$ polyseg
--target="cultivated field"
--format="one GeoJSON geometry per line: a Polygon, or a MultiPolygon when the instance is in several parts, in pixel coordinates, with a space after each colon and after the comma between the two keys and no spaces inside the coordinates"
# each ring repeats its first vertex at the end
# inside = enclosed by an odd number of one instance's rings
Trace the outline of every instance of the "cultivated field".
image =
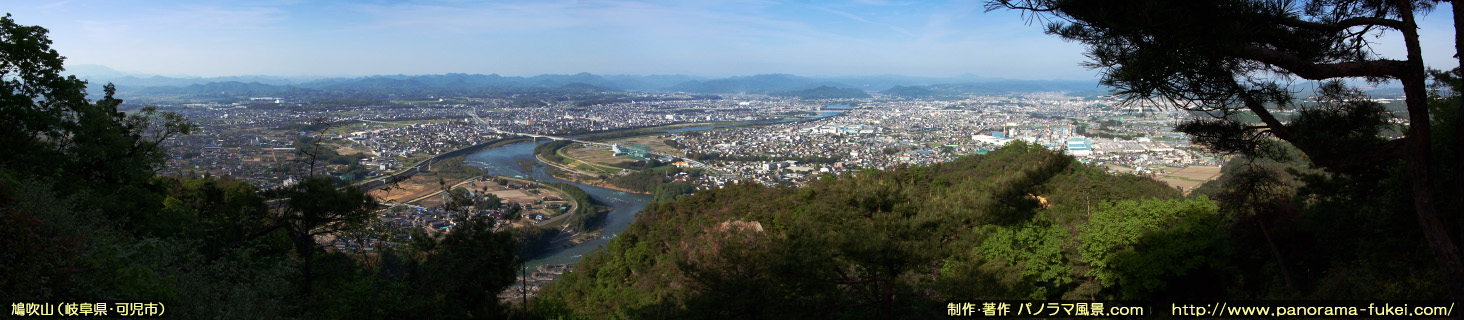
{"type": "Polygon", "coordinates": [[[1172,167],[1166,168],[1168,172],[1158,177],[1159,180],[1181,189],[1188,193],[1203,183],[1219,176],[1221,167],[1215,167],[1190,166],[1191,167],[1180,168],[1172,167]]]}
{"type": "Polygon", "coordinates": [[[375,197],[381,202],[400,202],[418,198],[433,193],[441,191],[441,187],[438,183],[436,176],[417,175],[400,182],[387,191],[380,190],[380,188],[369,190],[369,194],[375,197]]]}
{"type": "Polygon", "coordinates": [[[643,136],[612,140],[606,143],[619,144],[623,146],[638,145],[644,145],[650,148],[652,151],[667,154],[679,155],[682,154],[680,151],[664,143],[665,138],[660,136],[650,135],[652,136],[643,136]]]}
{"type": "Polygon", "coordinates": [[[345,144],[337,146],[335,150],[337,154],[346,155],[361,153],[370,156],[374,157],[376,155],[374,153],[366,149],[362,146],[352,143],[347,142],[345,144]]]}
{"type": "Polygon", "coordinates": [[[634,160],[622,157],[615,157],[611,151],[607,148],[595,146],[589,146],[581,144],[574,145],[558,150],[558,155],[565,158],[560,164],[565,166],[573,170],[594,175],[610,175],[619,174],[623,169],[611,165],[634,160]]]}
{"type": "Polygon", "coordinates": [[[561,149],[562,154],[571,158],[602,165],[610,165],[625,162],[630,162],[634,160],[624,157],[614,157],[612,151],[607,148],[598,146],[590,146],[582,144],[576,144],[573,146],[561,149]]]}
{"type": "MultiPolygon", "coordinates": [[[[556,191],[548,189],[511,189],[491,181],[474,181],[453,183],[448,189],[460,187],[477,192],[487,192],[495,195],[502,199],[504,204],[517,203],[529,207],[522,215],[526,217],[535,214],[543,214],[547,216],[554,216],[558,211],[550,208],[573,206],[568,200],[535,202],[546,197],[567,198],[556,191]]],[[[442,190],[435,177],[418,176],[401,182],[398,186],[389,191],[373,190],[369,193],[380,201],[409,202],[415,200],[415,204],[425,207],[436,207],[443,204],[443,198],[438,195],[442,190]]],[[[527,182],[515,179],[508,179],[515,184],[522,184],[527,182]]]]}
{"type": "MultiPolygon", "coordinates": [[[[1217,178],[1220,174],[1220,167],[1191,166],[1189,167],[1163,167],[1164,173],[1153,172],[1156,179],[1171,186],[1179,188],[1186,193],[1190,192],[1195,188],[1207,181],[1217,178]]],[[[1134,168],[1110,164],[1106,166],[1112,172],[1131,174],[1134,173],[1134,168]]]]}

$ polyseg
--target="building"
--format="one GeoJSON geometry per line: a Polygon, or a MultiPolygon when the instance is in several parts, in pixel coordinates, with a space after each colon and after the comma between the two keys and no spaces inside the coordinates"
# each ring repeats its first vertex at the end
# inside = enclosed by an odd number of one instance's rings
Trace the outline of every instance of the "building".
{"type": "Polygon", "coordinates": [[[1086,156],[1091,156],[1093,153],[1092,146],[1092,142],[1085,138],[1077,137],[1067,139],[1066,146],[1067,152],[1069,155],[1081,157],[1086,156]]]}

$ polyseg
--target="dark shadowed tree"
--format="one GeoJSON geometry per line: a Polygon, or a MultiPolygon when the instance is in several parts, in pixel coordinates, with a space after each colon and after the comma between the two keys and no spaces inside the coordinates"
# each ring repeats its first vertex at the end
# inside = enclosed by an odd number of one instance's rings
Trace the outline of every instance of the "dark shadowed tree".
{"type": "Polygon", "coordinates": [[[276,213],[272,227],[254,235],[260,235],[281,229],[286,230],[300,259],[303,276],[301,288],[307,294],[311,291],[313,272],[313,259],[315,251],[320,250],[316,237],[360,228],[374,216],[373,212],[378,205],[375,199],[356,186],[337,187],[331,177],[322,175],[307,177],[297,184],[281,189],[273,190],[267,193],[279,203],[274,205],[276,213]]]}
{"type": "Polygon", "coordinates": [[[1099,1],[1069,0],[1001,0],[988,2],[988,9],[1016,9],[1048,22],[1047,33],[1086,44],[1090,61],[1087,66],[1103,71],[1101,82],[1129,102],[1156,101],[1184,110],[1207,113],[1212,117],[1184,122],[1175,129],[1193,135],[1197,142],[1223,152],[1260,154],[1266,138],[1286,140],[1304,152],[1312,162],[1330,171],[1346,173],[1369,170],[1394,159],[1406,160],[1416,216],[1453,298],[1464,301],[1464,261],[1439,212],[1435,183],[1433,143],[1425,66],[1422,58],[1416,17],[1433,9],[1434,1],[1378,0],[1259,1],[1241,0],[1191,1],[1141,0],[1099,1]],[[1376,134],[1389,123],[1381,107],[1338,82],[1323,84],[1318,98],[1311,102],[1294,98],[1291,84],[1298,80],[1330,81],[1343,79],[1398,80],[1404,87],[1409,125],[1403,138],[1384,140],[1376,134]],[[1400,35],[1406,54],[1401,60],[1376,56],[1373,51],[1379,34],[1400,35]],[[1277,111],[1299,111],[1299,116],[1289,122],[1276,116],[1277,111]],[[1238,114],[1251,113],[1261,120],[1259,124],[1236,120],[1238,114]]]}
{"type": "Polygon", "coordinates": [[[512,235],[507,231],[494,231],[493,220],[485,215],[459,215],[456,220],[456,227],[442,238],[426,262],[427,281],[434,294],[447,302],[446,318],[496,318],[504,316],[504,309],[497,299],[499,293],[513,283],[520,262],[515,253],[515,245],[512,235]]]}
{"type": "Polygon", "coordinates": [[[157,112],[155,108],[144,108],[130,114],[119,111],[123,100],[114,98],[115,88],[110,83],[104,87],[105,98],[93,103],[87,99],[86,82],[71,76],[62,76],[64,58],[52,48],[45,27],[17,25],[8,13],[0,21],[0,118],[5,122],[0,127],[0,143],[6,151],[0,153],[0,167],[21,175],[67,182],[56,184],[57,191],[64,194],[88,193],[86,206],[100,210],[110,216],[127,218],[135,223],[146,223],[144,213],[152,211],[160,201],[147,185],[161,164],[165,152],[159,143],[176,134],[187,134],[194,126],[177,114],[157,112]]]}

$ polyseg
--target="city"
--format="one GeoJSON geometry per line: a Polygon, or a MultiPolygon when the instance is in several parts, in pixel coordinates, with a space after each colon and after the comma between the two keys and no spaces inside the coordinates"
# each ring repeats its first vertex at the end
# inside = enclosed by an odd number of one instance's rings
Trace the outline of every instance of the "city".
{"type": "MultiPolygon", "coordinates": [[[[1154,174],[1157,178],[1188,167],[1219,167],[1224,157],[1189,144],[1190,138],[1171,129],[1187,115],[1171,109],[1146,112],[1111,112],[1117,101],[1102,97],[1070,97],[1059,92],[971,97],[957,100],[871,99],[840,101],[806,101],[747,94],[715,100],[610,103],[586,108],[490,108],[507,102],[479,99],[475,105],[458,104],[432,108],[360,107],[326,111],[257,110],[236,104],[164,106],[164,110],[175,110],[201,126],[197,133],[168,141],[171,158],[165,172],[231,175],[268,189],[283,184],[301,165],[295,144],[318,133],[339,155],[357,155],[352,163],[327,163],[325,169],[342,174],[357,173],[344,180],[363,180],[395,173],[432,156],[513,135],[499,132],[558,135],[682,124],[709,123],[655,134],[648,147],[709,163],[718,175],[703,175],[697,183],[704,189],[738,181],[772,184],[800,185],[820,174],[843,175],[863,169],[885,169],[900,165],[921,165],[947,161],[960,156],[984,153],[1015,139],[1065,152],[1086,163],[1104,166],[1114,172],[1154,174]],[[305,130],[317,118],[336,124],[323,133],[305,130]],[[856,105],[837,105],[838,110],[828,109],[831,102],[856,105]]],[[[642,141],[633,137],[608,139],[604,143],[632,145],[642,141]]],[[[1190,178],[1175,178],[1173,184],[1190,190],[1198,184],[1190,178]]]]}

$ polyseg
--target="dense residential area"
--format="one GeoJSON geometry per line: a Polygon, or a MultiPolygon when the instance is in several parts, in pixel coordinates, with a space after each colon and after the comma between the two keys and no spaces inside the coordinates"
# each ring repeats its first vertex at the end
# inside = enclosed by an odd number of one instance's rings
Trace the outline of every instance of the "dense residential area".
{"type": "MultiPolygon", "coordinates": [[[[1219,168],[1222,156],[1190,144],[1189,137],[1170,129],[1187,115],[1174,109],[1136,108],[1114,113],[1115,101],[1105,96],[1078,97],[1057,93],[1032,93],[933,100],[880,96],[859,100],[792,100],[771,96],[744,94],[712,100],[625,102],[582,107],[490,108],[508,101],[481,100],[468,104],[435,105],[431,107],[359,107],[320,111],[288,111],[217,105],[160,106],[165,110],[176,110],[201,126],[197,133],[168,141],[171,158],[165,171],[231,175],[266,188],[282,185],[307,160],[295,144],[315,138],[349,160],[325,159],[324,169],[357,181],[395,173],[433,156],[519,133],[556,136],[684,124],[678,129],[666,129],[645,147],[632,138],[607,139],[612,143],[651,148],[672,155],[704,161],[721,175],[707,175],[699,182],[704,189],[736,181],[799,185],[820,174],[840,175],[865,168],[886,169],[899,165],[928,165],[971,154],[982,154],[1017,139],[1075,156],[1083,162],[1105,165],[1112,171],[1164,175],[1193,166],[1219,168]]],[[[642,155],[639,160],[652,159],[675,162],[675,158],[642,155]]]]}

